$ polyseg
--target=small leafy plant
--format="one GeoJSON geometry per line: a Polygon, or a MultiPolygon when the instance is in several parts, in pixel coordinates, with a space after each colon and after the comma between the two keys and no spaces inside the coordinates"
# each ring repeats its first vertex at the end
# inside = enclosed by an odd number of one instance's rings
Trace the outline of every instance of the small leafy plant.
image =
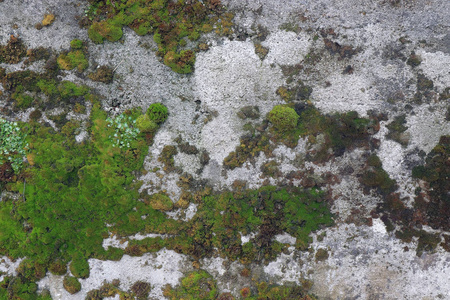
{"type": "Polygon", "coordinates": [[[21,132],[20,128],[16,122],[10,122],[6,120],[0,118],[0,164],[2,164],[9,160],[15,173],[19,172],[22,166],[23,157],[25,156],[28,145],[25,140],[26,135],[21,132]]]}
{"type": "Polygon", "coordinates": [[[115,129],[115,133],[108,137],[113,140],[113,146],[121,148],[129,148],[132,141],[135,140],[140,132],[138,128],[134,127],[136,121],[131,116],[127,116],[122,114],[114,118],[107,118],[108,127],[112,127],[115,129]]]}

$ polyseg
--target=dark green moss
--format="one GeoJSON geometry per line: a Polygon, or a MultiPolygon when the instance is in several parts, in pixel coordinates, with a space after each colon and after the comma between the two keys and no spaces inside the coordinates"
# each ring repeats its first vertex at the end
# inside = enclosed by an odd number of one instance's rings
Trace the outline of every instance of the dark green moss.
{"type": "Polygon", "coordinates": [[[168,117],[168,111],[167,107],[160,103],[154,103],[149,106],[149,107],[145,113],[149,116],[150,120],[158,124],[161,124],[165,122],[165,121],[168,117]]]}
{"type": "Polygon", "coordinates": [[[406,147],[408,144],[409,140],[407,136],[403,133],[407,130],[407,127],[403,124],[406,124],[406,114],[402,114],[404,115],[396,116],[393,121],[386,126],[389,130],[389,131],[386,137],[395,141],[399,143],[403,146],[406,147]]]}
{"type": "Polygon", "coordinates": [[[192,256],[197,259],[210,255],[215,248],[232,260],[238,259],[245,264],[260,260],[271,261],[284,250],[285,245],[273,241],[274,235],[285,232],[297,237],[297,245],[299,249],[306,249],[311,240],[309,236],[310,232],[316,230],[321,226],[332,225],[332,219],[326,204],[322,200],[324,193],[316,190],[306,191],[294,191],[290,192],[272,187],[266,187],[258,190],[245,190],[233,193],[229,192],[216,195],[207,195],[200,198],[198,204],[197,213],[191,221],[181,226],[178,236],[166,239],[166,247],[192,256]],[[249,243],[241,245],[241,234],[245,235],[253,232],[259,232],[249,243]]]}
{"type": "Polygon", "coordinates": [[[422,60],[421,60],[420,56],[416,55],[413,51],[407,61],[407,64],[414,68],[420,65],[422,60]]]}
{"type": "MultiPolygon", "coordinates": [[[[365,185],[371,188],[377,188],[381,193],[386,195],[392,192],[396,189],[396,181],[391,179],[387,173],[380,164],[376,164],[376,166],[369,166],[361,178],[361,182],[365,185]]],[[[375,161],[372,157],[371,162],[375,161]]]]}

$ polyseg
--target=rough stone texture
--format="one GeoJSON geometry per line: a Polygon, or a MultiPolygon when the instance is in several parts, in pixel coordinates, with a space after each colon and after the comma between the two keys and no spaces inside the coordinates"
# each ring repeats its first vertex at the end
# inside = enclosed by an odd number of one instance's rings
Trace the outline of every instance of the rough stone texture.
{"type": "MultiPolygon", "coordinates": [[[[259,188],[267,178],[261,178],[261,166],[269,160],[263,153],[253,163],[247,162],[241,167],[224,173],[223,160],[238,144],[245,123],[235,115],[244,106],[257,105],[263,118],[274,105],[284,103],[275,90],[287,82],[281,66],[304,66],[295,77],[314,89],[309,100],[324,113],[345,112],[355,110],[362,116],[372,109],[387,114],[388,120],[381,122],[381,129],[374,137],[380,139],[380,147],[376,152],[389,175],[399,183],[399,192],[404,202],[411,205],[417,182],[411,178],[412,167],[423,162],[417,153],[421,150],[429,153],[442,135],[450,133],[450,123],[444,119],[449,101],[438,101],[438,94],[450,85],[450,2],[446,0],[338,0],[222,0],[235,15],[235,36],[231,39],[210,35],[203,37],[211,46],[209,50],[198,54],[194,73],[190,75],[175,74],[153,54],[156,46],[151,36],[139,37],[126,28],[121,42],[98,45],[89,42],[90,73],[96,64],[116,68],[113,84],[105,84],[89,81],[71,72],[64,72],[64,79],[89,85],[103,95],[103,107],[113,115],[128,108],[140,106],[144,110],[152,103],[161,102],[169,108],[169,117],[157,134],[144,164],[148,173],[139,179],[145,181],[141,189],[152,193],[165,190],[175,203],[182,192],[177,184],[180,174],[176,172],[152,171],[163,166],[157,159],[165,145],[176,145],[175,139],[179,136],[186,142],[208,152],[211,159],[200,174],[195,173],[200,167],[199,156],[180,153],[174,157],[176,166],[196,179],[206,179],[217,190],[230,188],[235,180],[246,180],[249,188],[259,188]],[[386,138],[388,123],[405,112],[410,143],[405,147],[386,138]],[[418,74],[423,74],[434,82],[434,96],[419,103],[412,100],[416,92],[418,74]],[[325,46],[324,37],[354,51],[353,56],[330,52],[325,46]],[[263,61],[256,55],[254,45],[257,41],[270,50],[263,61]],[[421,58],[421,64],[413,69],[405,61],[413,51],[421,58]],[[351,65],[352,73],[342,74],[351,65]]],[[[294,150],[280,145],[273,151],[283,177],[267,179],[272,184],[281,184],[291,170],[314,168],[316,178],[327,171],[340,176],[340,182],[329,184],[334,202],[332,210],[336,215],[336,226],[313,234],[312,251],[303,253],[292,250],[267,266],[252,266],[252,273],[257,279],[281,282],[298,281],[301,276],[314,280],[313,292],[321,299],[449,299],[450,254],[438,247],[436,252],[416,257],[417,240],[406,245],[388,233],[379,219],[371,219],[372,226],[344,223],[357,207],[361,217],[370,218],[370,213],[382,200],[378,194],[364,192],[357,178],[364,165],[364,150],[356,149],[322,165],[304,163],[302,158],[310,145],[302,138],[294,150]],[[314,258],[317,249],[328,249],[329,258],[317,263],[314,258]],[[320,243],[316,236],[327,234],[320,243]]],[[[0,44],[5,44],[11,34],[21,37],[28,47],[48,46],[57,51],[69,48],[70,41],[75,38],[87,40],[87,31],[79,28],[75,17],[84,13],[87,2],[76,0],[6,0],[0,4],[0,44]],[[56,15],[55,23],[38,31],[33,27],[49,12],[56,15]]],[[[147,254],[141,257],[124,256],[120,262],[90,260],[91,276],[82,281],[82,291],[72,296],[63,289],[61,276],[49,275],[38,284],[40,288],[49,288],[54,299],[83,299],[89,290],[100,287],[104,280],[121,279],[121,288],[126,290],[137,280],[147,280],[152,286],[151,296],[162,300],[161,287],[168,283],[176,285],[183,272],[192,270],[188,257],[163,250],[154,255],[147,254]]],[[[217,279],[220,290],[238,295],[240,289],[251,282],[239,275],[242,265],[219,258],[203,259],[200,265],[217,279]]],[[[2,272],[13,273],[18,264],[5,260],[0,266],[2,272]]],[[[0,64],[9,71],[22,69],[21,63],[14,65],[0,64]]],[[[28,66],[30,70],[42,70],[42,63],[38,62],[28,66]]],[[[190,206],[186,212],[186,218],[192,217],[197,208],[190,206]]],[[[104,246],[117,245],[118,240],[106,239],[104,246]]],[[[292,238],[280,234],[280,241],[292,243],[292,238]]],[[[25,120],[31,111],[19,117],[25,120]]]]}

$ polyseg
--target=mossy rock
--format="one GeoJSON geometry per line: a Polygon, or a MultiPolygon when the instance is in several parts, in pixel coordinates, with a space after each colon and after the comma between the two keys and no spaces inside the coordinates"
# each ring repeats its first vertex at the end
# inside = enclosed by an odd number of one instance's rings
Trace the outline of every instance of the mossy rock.
{"type": "Polygon", "coordinates": [[[150,204],[153,209],[163,211],[169,211],[174,207],[173,203],[170,198],[166,195],[162,193],[156,193],[158,194],[153,194],[150,199],[150,204]]]}
{"type": "Polygon", "coordinates": [[[67,291],[71,294],[74,294],[80,291],[81,289],[81,284],[78,280],[77,278],[70,276],[65,276],[63,281],[63,285],[66,290],[67,291]]]}
{"type": "Polygon", "coordinates": [[[268,115],[268,119],[273,125],[276,130],[281,131],[290,131],[296,128],[299,116],[293,108],[287,106],[281,105],[277,105],[270,111],[268,115]]]}

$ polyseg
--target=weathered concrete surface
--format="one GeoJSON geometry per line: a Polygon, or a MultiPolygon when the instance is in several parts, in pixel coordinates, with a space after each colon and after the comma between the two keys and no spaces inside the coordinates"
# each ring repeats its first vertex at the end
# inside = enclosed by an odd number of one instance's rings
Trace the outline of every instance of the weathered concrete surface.
{"type": "MultiPolygon", "coordinates": [[[[444,118],[450,103],[438,100],[438,94],[450,85],[450,2],[445,0],[367,0],[361,1],[299,0],[223,0],[224,4],[235,13],[234,38],[201,37],[211,45],[210,50],[197,56],[196,69],[192,75],[178,75],[162,64],[154,54],[155,44],[150,36],[140,37],[125,28],[122,43],[89,44],[90,64],[117,66],[114,82],[109,85],[88,81],[66,71],[66,78],[76,82],[83,82],[102,93],[105,110],[115,113],[137,105],[145,109],[153,102],[162,102],[169,108],[170,116],[157,135],[145,163],[147,171],[162,165],[156,159],[165,145],[175,144],[174,139],[178,137],[209,153],[211,160],[198,175],[199,156],[180,154],[175,157],[176,165],[198,179],[207,179],[217,189],[229,188],[236,179],[247,180],[248,187],[255,188],[263,184],[259,167],[268,160],[261,154],[254,164],[248,163],[232,171],[223,172],[222,161],[238,145],[244,122],[235,115],[245,105],[257,105],[263,117],[274,105],[284,103],[275,91],[286,81],[281,66],[302,64],[303,68],[296,77],[312,87],[311,102],[323,112],[330,113],[355,110],[365,116],[368,110],[376,110],[388,115],[377,136],[381,142],[377,153],[389,175],[399,183],[399,192],[410,205],[417,183],[411,177],[412,165],[424,162],[417,154],[421,149],[427,153],[434,147],[441,135],[450,133],[450,124],[444,118]],[[410,140],[406,147],[386,138],[386,125],[400,114],[405,114],[410,140]],[[434,96],[419,103],[413,102],[418,74],[423,74],[434,82],[434,96]],[[356,51],[352,57],[341,57],[325,48],[325,38],[356,51]],[[254,53],[254,41],[270,49],[263,61],[254,53]],[[416,69],[405,63],[413,50],[423,61],[416,69]],[[353,69],[352,74],[342,74],[348,65],[353,69]]],[[[365,218],[382,199],[376,194],[364,194],[355,174],[340,175],[340,182],[329,186],[333,194],[337,226],[323,231],[327,234],[320,243],[315,235],[311,253],[293,252],[266,266],[254,266],[254,275],[277,282],[298,281],[301,276],[314,280],[313,292],[323,299],[449,299],[450,255],[438,248],[437,253],[415,256],[416,241],[406,245],[386,232],[382,223],[374,218],[372,227],[343,223],[356,207],[365,218]],[[328,249],[330,256],[325,261],[315,262],[314,253],[319,248],[328,249]]],[[[6,0],[0,4],[0,44],[6,44],[10,34],[19,35],[29,47],[50,47],[57,51],[68,49],[70,41],[76,37],[87,41],[87,32],[78,27],[75,17],[84,13],[86,2],[56,0],[6,0]],[[56,23],[39,31],[33,27],[49,12],[56,14],[56,23]]],[[[88,290],[98,288],[104,280],[123,278],[121,288],[128,289],[135,280],[147,280],[153,285],[152,296],[161,299],[160,287],[167,283],[176,284],[183,272],[191,269],[188,258],[163,250],[155,256],[125,257],[119,262],[90,261],[92,275],[82,282],[84,290],[70,297],[62,287],[61,278],[50,275],[39,283],[41,288],[48,287],[54,299],[83,299],[88,290]]],[[[284,175],[292,170],[313,167],[317,176],[327,171],[337,174],[350,166],[356,175],[361,168],[362,152],[355,150],[321,166],[302,162],[302,156],[308,147],[308,142],[301,140],[295,149],[279,146],[273,153],[284,175]]],[[[201,265],[218,279],[221,290],[236,293],[248,282],[239,275],[242,265],[215,258],[201,261],[201,265]]],[[[176,202],[181,191],[177,184],[179,173],[150,172],[141,178],[144,182],[143,189],[153,192],[165,189],[176,202]]],[[[11,66],[1,65],[9,70],[21,69],[21,64],[11,66]]],[[[36,63],[29,68],[39,70],[43,66],[36,63]]],[[[270,178],[271,185],[283,180],[270,178]]],[[[12,271],[5,264],[1,270],[12,271]]]]}

